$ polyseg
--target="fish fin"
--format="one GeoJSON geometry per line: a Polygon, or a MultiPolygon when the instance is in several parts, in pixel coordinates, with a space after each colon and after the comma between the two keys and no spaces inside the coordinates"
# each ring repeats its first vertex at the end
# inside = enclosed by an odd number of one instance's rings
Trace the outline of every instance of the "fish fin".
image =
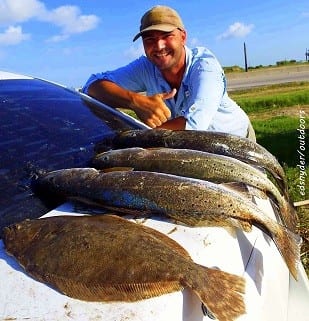
{"type": "Polygon", "coordinates": [[[282,218],[285,224],[284,225],[289,229],[294,232],[296,231],[296,227],[298,222],[298,217],[297,212],[294,207],[291,203],[285,200],[283,204],[282,211],[281,209],[282,218]]]}
{"type": "Polygon", "coordinates": [[[252,225],[251,223],[247,221],[243,221],[232,217],[226,217],[224,221],[224,225],[222,225],[223,223],[221,220],[220,223],[216,222],[213,223],[212,226],[218,226],[226,228],[232,230],[230,229],[234,229],[235,233],[236,235],[236,233],[235,229],[238,228],[246,232],[251,232],[252,230],[252,225]]]}
{"type": "Polygon", "coordinates": [[[300,261],[300,247],[302,240],[300,236],[291,231],[287,228],[277,223],[278,228],[276,228],[276,232],[271,234],[271,236],[287,265],[292,276],[297,280],[297,275],[298,265],[300,261]]]}
{"type": "Polygon", "coordinates": [[[229,229],[229,231],[232,235],[236,234],[231,231],[236,228],[239,228],[246,232],[251,232],[252,228],[252,224],[246,221],[242,221],[231,217],[227,217],[223,220],[215,220],[211,217],[208,221],[205,217],[201,220],[197,221],[196,217],[187,216],[186,218],[182,218],[181,221],[176,217],[178,216],[173,217],[171,213],[170,217],[174,219],[177,224],[184,224],[188,226],[201,227],[221,227],[227,229],[229,229]]]}
{"type": "Polygon", "coordinates": [[[134,171],[134,168],[132,167],[122,167],[118,166],[120,167],[113,167],[102,169],[99,171],[105,173],[117,171],[134,171]]]}
{"type": "Polygon", "coordinates": [[[183,286],[177,281],[166,281],[147,283],[130,283],[108,284],[103,285],[99,282],[88,282],[84,279],[71,279],[67,277],[63,277],[56,275],[47,274],[42,277],[35,275],[40,281],[44,281],[53,286],[53,287],[67,296],[81,300],[90,301],[98,301],[109,302],[116,301],[133,302],[173,292],[182,290],[183,286]]]}
{"type": "Polygon", "coordinates": [[[260,189],[257,187],[250,185],[249,184],[248,189],[250,194],[255,197],[266,200],[267,198],[268,200],[268,196],[267,194],[264,190],[260,189]]]}
{"type": "Polygon", "coordinates": [[[163,241],[165,245],[169,247],[171,250],[175,251],[179,254],[187,259],[191,260],[191,258],[188,252],[177,242],[176,241],[165,234],[160,232],[155,229],[148,227],[143,231],[146,232],[149,236],[149,237],[157,239],[159,241],[163,241]]]}
{"type": "Polygon", "coordinates": [[[111,210],[124,215],[129,214],[134,216],[135,217],[139,217],[151,215],[152,213],[151,211],[131,209],[129,208],[124,208],[115,206],[111,206],[103,204],[100,204],[102,207],[108,210],[111,210]]]}
{"type": "Polygon", "coordinates": [[[290,199],[289,190],[288,192],[288,187],[287,183],[286,178],[275,177],[269,173],[268,173],[267,177],[275,186],[278,190],[281,195],[286,198],[287,201],[291,201],[290,199]]]}
{"type": "Polygon", "coordinates": [[[299,223],[299,219],[298,214],[295,207],[294,206],[294,205],[289,202],[288,203],[288,204],[291,214],[290,213],[291,219],[291,225],[292,227],[291,228],[293,232],[295,228],[296,229],[297,224],[299,223]]]}
{"type": "Polygon", "coordinates": [[[251,166],[256,169],[258,170],[266,176],[267,176],[267,171],[263,166],[257,165],[259,164],[254,163],[255,159],[251,159],[253,160],[252,164],[251,162],[250,165],[251,166]]]}
{"type": "Polygon", "coordinates": [[[279,162],[277,160],[273,160],[274,162],[274,168],[269,167],[256,164],[256,160],[255,157],[250,157],[249,155],[248,159],[252,161],[247,162],[251,165],[254,164],[253,166],[257,169],[264,173],[269,177],[273,178],[278,186],[284,194],[287,198],[288,196],[288,186],[286,177],[283,169],[279,162]]]}
{"type": "Polygon", "coordinates": [[[274,173],[271,173],[272,175],[269,177],[279,189],[284,196],[287,200],[290,200],[290,196],[288,190],[288,184],[285,176],[283,177],[276,175],[274,175],[274,173]]]}
{"type": "Polygon", "coordinates": [[[220,183],[219,185],[224,187],[228,189],[241,195],[241,196],[246,198],[252,200],[252,196],[249,192],[248,187],[245,183],[239,182],[229,182],[225,183],[220,183]]]}
{"type": "Polygon", "coordinates": [[[99,295],[103,295],[102,301],[118,301],[133,302],[162,295],[165,294],[183,290],[183,286],[177,281],[158,281],[160,282],[144,283],[128,283],[118,284],[107,286],[102,287],[98,286],[97,291],[92,292],[92,286],[90,289],[90,294],[94,295],[94,300],[96,300],[95,296],[99,295]]]}
{"type": "Polygon", "coordinates": [[[285,226],[292,231],[295,232],[298,221],[298,217],[297,212],[294,207],[289,201],[284,198],[280,201],[280,204],[278,204],[277,200],[273,198],[270,194],[269,199],[277,220],[280,224],[285,226]]]}
{"type": "Polygon", "coordinates": [[[227,183],[222,183],[218,185],[220,185],[231,190],[232,191],[237,193],[256,204],[255,197],[262,199],[268,199],[268,196],[266,192],[254,186],[240,182],[229,182],[227,183]]]}
{"type": "Polygon", "coordinates": [[[234,219],[236,220],[234,221],[237,221],[241,229],[246,232],[251,232],[252,230],[252,224],[246,221],[242,221],[234,219]]]}
{"type": "Polygon", "coordinates": [[[292,202],[291,199],[287,186],[286,188],[282,190],[282,193],[284,197],[285,197],[287,201],[292,202]]]}
{"type": "Polygon", "coordinates": [[[280,177],[280,179],[278,178],[277,177],[276,181],[284,196],[289,200],[290,198],[288,189],[288,185],[286,177],[280,177]]]}
{"type": "Polygon", "coordinates": [[[215,269],[211,269],[197,264],[197,268],[188,276],[187,285],[196,293],[203,303],[219,321],[225,321],[234,320],[246,312],[243,294],[245,293],[245,281],[242,277],[215,269]]]}

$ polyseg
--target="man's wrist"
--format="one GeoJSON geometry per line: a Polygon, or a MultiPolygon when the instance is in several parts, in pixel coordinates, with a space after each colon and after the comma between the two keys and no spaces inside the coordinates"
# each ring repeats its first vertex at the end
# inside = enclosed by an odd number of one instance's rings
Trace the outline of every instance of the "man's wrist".
{"type": "Polygon", "coordinates": [[[134,111],[138,110],[140,105],[140,101],[143,96],[143,95],[140,94],[135,92],[129,91],[128,92],[128,108],[134,111]]]}

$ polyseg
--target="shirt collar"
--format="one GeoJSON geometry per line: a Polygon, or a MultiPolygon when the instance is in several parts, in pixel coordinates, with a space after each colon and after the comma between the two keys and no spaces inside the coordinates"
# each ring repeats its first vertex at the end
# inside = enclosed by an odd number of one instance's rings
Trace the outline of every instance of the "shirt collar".
{"type": "Polygon", "coordinates": [[[188,74],[190,66],[192,59],[192,51],[186,46],[185,45],[186,59],[186,67],[185,72],[183,77],[183,81],[185,80],[188,74]]]}

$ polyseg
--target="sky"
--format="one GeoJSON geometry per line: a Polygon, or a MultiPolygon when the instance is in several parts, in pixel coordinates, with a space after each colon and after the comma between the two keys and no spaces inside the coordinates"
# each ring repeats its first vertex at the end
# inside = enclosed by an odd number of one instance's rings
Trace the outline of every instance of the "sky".
{"type": "Polygon", "coordinates": [[[237,65],[244,68],[244,42],[246,47],[248,66],[273,65],[278,61],[287,60],[305,61],[305,51],[309,48],[309,0],[261,0],[257,1],[239,0],[223,0],[219,1],[209,0],[161,0],[160,2],[148,0],[5,0],[0,0],[0,70],[43,78],[70,87],[81,87],[91,74],[117,68],[126,64],[144,54],[141,39],[133,43],[132,39],[139,29],[141,16],[154,5],[166,5],[176,9],[182,18],[188,35],[187,43],[189,47],[202,46],[207,47],[215,54],[223,67],[237,65]]]}

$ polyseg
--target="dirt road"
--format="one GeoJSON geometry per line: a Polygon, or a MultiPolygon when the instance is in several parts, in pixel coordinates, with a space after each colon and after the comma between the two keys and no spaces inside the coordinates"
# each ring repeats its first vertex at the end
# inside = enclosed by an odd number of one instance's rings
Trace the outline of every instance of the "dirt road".
{"type": "Polygon", "coordinates": [[[234,72],[226,74],[228,86],[228,90],[243,89],[258,86],[274,84],[290,82],[301,81],[309,81],[309,63],[308,65],[296,66],[276,67],[263,69],[251,70],[247,72],[234,72]]]}

